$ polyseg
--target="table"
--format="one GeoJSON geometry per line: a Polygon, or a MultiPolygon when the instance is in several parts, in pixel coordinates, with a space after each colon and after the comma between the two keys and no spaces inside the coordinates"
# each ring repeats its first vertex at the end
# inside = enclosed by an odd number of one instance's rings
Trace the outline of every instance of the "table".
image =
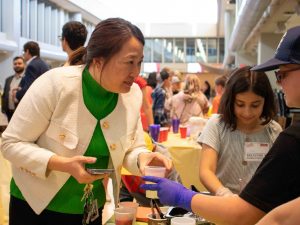
{"type": "Polygon", "coordinates": [[[203,185],[200,181],[199,176],[199,162],[201,154],[201,146],[197,143],[193,139],[189,137],[184,139],[180,138],[180,133],[175,134],[170,131],[168,135],[168,141],[160,143],[169,149],[167,150],[170,152],[174,166],[177,171],[180,175],[182,180],[183,185],[188,188],[193,185],[200,191],[207,191],[203,185]]]}

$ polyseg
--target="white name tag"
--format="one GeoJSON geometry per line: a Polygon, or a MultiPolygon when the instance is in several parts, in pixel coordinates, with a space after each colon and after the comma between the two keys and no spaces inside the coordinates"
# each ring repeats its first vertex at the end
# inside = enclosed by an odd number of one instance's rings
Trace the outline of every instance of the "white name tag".
{"type": "Polygon", "coordinates": [[[244,149],[244,161],[262,161],[262,160],[270,149],[270,147],[269,143],[255,142],[245,142],[244,149]]]}

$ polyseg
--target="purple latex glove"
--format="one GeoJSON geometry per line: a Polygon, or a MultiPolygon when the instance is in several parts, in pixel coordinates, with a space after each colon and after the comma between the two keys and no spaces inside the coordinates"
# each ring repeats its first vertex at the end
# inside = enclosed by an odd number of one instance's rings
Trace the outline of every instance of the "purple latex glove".
{"type": "Polygon", "coordinates": [[[181,207],[189,211],[193,211],[191,209],[191,202],[192,198],[197,192],[192,191],[186,188],[182,185],[180,184],[165,178],[162,178],[150,176],[145,176],[144,175],[143,180],[155,183],[156,184],[143,184],[140,186],[142,189],[149,190],[156,190],[158,193],[159,198],[161,203],[167,205],[181,207]]]}

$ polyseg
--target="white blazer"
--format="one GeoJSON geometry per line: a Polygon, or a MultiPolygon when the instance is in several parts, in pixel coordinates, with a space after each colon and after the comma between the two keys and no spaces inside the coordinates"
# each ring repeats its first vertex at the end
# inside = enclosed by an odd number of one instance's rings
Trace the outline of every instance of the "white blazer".
{"type": "MultiPolygon", "coordinates": [[[[15,181],[26,200],[35,212],[39,214],[44,210],[56,194],[69,178],[70,174],[57,171],[47,171],[47,165],[50,157],[56,154],[62,156],[71,157],[77,155],[83,155],[87,149],[96,126],[97,120],[88,110],[83,102],[82,87],[82,72],[85,66],[73,66],[53,69],[40,76],[31,86],[18,106],[11,121],[2,136],[2,155],[12,163],[12,170],[15,181]]],[[[114,197],[118,202],[121,171],[122,165],[135,175],[141,175],[137,165],[137,157],[140,152],[147,152],[145,145],[142,127],[140,120],[140,109],[142,101],[141,91],[135,83],[129,93],[119,94],[118,101],[114,111],[100,121],[101,127],[110,152],[110,167],[116,168],[113,175],[114,197]]]]}

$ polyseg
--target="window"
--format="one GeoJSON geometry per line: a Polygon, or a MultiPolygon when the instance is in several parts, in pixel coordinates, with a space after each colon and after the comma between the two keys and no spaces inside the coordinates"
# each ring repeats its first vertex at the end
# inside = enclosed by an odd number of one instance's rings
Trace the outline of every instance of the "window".
{"type": "Polygon", "coordinates": [[[164,56],[164,62],[167,63],[172,63],[173,61],[173,39],[163,39],[164,56]]]}
{"type": "Polygon", "coordinates": [[[145,39],[144,54],[144,62],[167,63],[196,63],[200,62],[211,63],[219,63],[223,61],[224,55],[224,38],[216,39],[218,38],[149,38],[145,39]]]}
{"type": "Polygon", "coordinates": [[[162,39],[156,39],[158,38],[154,39],[153,46],[153,61],[156,62],[160,62],[158,63],[162,62],[162,47],[163,47],[162,43],[162,39]]]}
{"type": "Polygon", "coordinates": [[[219,41],[219,63],[222,63],[224,60],[224,38],[220,38],[219,41]]]}
{"type": "Polygon", "coordinates": [[[207,50],[208,62],[211,63],[216,63],[217,61],[217,39],[213,38],[209,38],[211,39],[207,39],[207,50]]]}
{"type": "Polygon", "coordinates": [[[185,56],[184,51],[184,39],[175,39],[174,54],[176,64],[177,63],[183,63],[184,61],[185,56]]]}
{"type": "Polygon", "coordinates": [[[144,60],[142,61],[147,62],[152,62],[152,46],[153,40],[151,39],[145,39],[144,52],[144,60]]]}
{"type": "Polygon", "coordinates": [[[193,38],[187,38],[186,41],[186,62],[196,62],[195,45],[195,39],[193,38]]]}
{"type": "Polygon", "coordinates": [[[196,38],[196,54],[195,52],[196,58],[196,62],[207,62],[207,56],[205,48],[206,50],[206,40],[198,38],[197,40],[196,38]]]}

